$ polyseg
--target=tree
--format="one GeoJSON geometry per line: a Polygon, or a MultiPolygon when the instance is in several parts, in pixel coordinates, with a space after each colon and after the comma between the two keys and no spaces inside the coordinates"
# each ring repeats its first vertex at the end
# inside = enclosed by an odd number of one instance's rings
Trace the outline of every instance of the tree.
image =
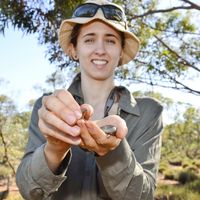
{"type": "Polygon", "coordinates": [[[27,139],[27,129],[30,116],[30,111],[22,112],[24,113],[19,113],[16,109],[16,108],[12,99],[4,95],[0,95],[0,159],[1,157],[0,164],[0,176],[4,176],[10,174],[10,173],[15,174],[16,168],[18,165],[24,151],[24,147],[26,143],[27,139]]]}
{"type": "Polygon", "coordinates": [[[54,91],[55,89],[66,88],[68,87],[72,79],[72,78],[75,74],[75,71],[78,69],[74,68],[76,69],[61,69],[63,70],[58,69],[54,72],[46,77],[45,83],[44,85],[38,84],[39,85],[34,85],[34,89],[40,92],[45,93],[50,93],[54,91]]]}
{"type": "Polygon", "coordinates": [[[3,133],[3,129],[8,117],[14,114],[15,110],[15,107],[13,101],[8,97],[4,95],[0,95],[0,143],[2,144],[0,150],[1,154],[2,154],[1,158],[2,158],[1,164],[3,164],[3,165],[8,163],[8,164],[13,171],[14,173],[14,168],[11,162],[10,161],[8,154],[8,150],[7,143],[5,137],[3,133]]]}
{"type": "Polygon", "coordinates": [[[200,110],[190,106],[185,110],[183,119],[175,122],[166,126],[163,133],[163,156],[169,158],[171,154],[172,155],[176,154],[176,157],[180,158],[199,159],[200,159],[200,148],[199,150],[200,142],[200,114],[200,110]]]}
{"type": "MultiPolygon", "coordinates": [[[[125,0],[127,1],[118,0],[117,2],[122,5],[125,9],[131,29],[141,40],[141,47],[140,52],[134,62],[124,66],[117,72],[117,77],[129,80],[130,83],[138,82],[143,83],[185,91],[196,95],[200,95],[200,90],[192,87],[187,81],[192,78],[198,78],[200,74],[200,32],[198,20],[198,16],[200,12],[200,6],[197,1],[183,0],[170,1],[171,5],[166,8],[166,1],[156,0],[125,0]]],[[[62,20],[70,16],[72,11],[76,5],[83,1],[80,0],[70,1],[47,0],[49,1],[39,0],[34,1],[20,0],[1,0],[0,5],[0,32],[4,33],[6,27],[10,24],[28,34],[37,33],[40,44],[47,46],[47,52],[50,62],[55,64],[62,69],[66,68],[72,69],[76,64],[64,55],[58,44],[57,37],[57,31],[62,20]]]]}

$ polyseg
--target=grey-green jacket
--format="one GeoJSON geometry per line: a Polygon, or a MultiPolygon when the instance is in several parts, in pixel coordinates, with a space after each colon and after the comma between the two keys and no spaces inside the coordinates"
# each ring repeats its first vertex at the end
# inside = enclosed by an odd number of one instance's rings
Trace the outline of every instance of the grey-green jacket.
{"type": "MultiPolygon", "coordinates": [[[[48,167],[44,155],[44,151],[45,139],[40,132],[38,125],[38,110],[41,106],[41,98],[37,100],[34,106],[29,127],[29,138],[25,154],[18,169],[16,178],[19,189],[23,197],[28,200],[42,200],[46,199],[65,200],[96,200],[100,199],[109,200],[153,200],[154,191],[156,186],[156,177],[159,164],[161,143],[162,119],[161,115],[162,111],[162,106],[156,101],[150,98],[138,98],[134,99],[128,90],[123,87],[118,87],[117,90],[120,94],[118,113],[127,123],[128,133],[125,139],[123,139],[118,147],[104,156],[100,157],[91,152],[85,151],[77,146],[72,147],[70,151],[59,168],[59,175],[53,174],[48,167]]],[[[68,89],[80,104],[84,103],[80,85],[80,77],[76,79],[68,89]]]]}

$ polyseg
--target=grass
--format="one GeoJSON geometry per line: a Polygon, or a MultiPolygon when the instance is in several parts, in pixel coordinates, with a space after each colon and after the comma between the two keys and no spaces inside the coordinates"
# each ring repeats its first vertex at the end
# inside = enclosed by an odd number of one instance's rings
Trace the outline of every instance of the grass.
{"type": "Polygon", "coordinates": [[[196,191],[190,190],[188,185],[163,185],[158,187],[156,191],[156,199],[161,200],[165,198],[166,200],[170,199],[177,200],[199,200],[200,198],[200,193],[196,191]]]}
{"type": "Polygon", "coordinates": [[[178,186],[172,185],[161,185],[163,186],[159,186],[156,191],[156,197],[161,200],[164,196],[166,200],[173,197],[173,200],[199,200],[200,198],[200,193],[196,192],[193,191],[188,189],[188,187],[177,185],[178,186]]]}
{"type": "Polygon", "coordinates": [[[155,199],[158,200],[200,200],[200,189],[199,191],[200,185],[200,178],[198,175],[191,171],[186,171],[182,170],[178,175],[178,178],[179,184],[175,185],[159,185],[158,183],[158,187],[156,191],[155,199]]]}

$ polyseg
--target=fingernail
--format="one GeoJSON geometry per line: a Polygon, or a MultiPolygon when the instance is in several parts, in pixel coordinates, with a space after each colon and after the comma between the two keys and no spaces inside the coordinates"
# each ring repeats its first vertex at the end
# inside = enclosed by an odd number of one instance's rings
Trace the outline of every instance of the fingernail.
{"type": "Polygon", "coordinates": [[[75,116],[71,115],[67,115],[66,119],[67,117],[66,121],[67,119],[67,123],[72,124],[74,124],[76,120],[75,116]]]}
{"type": "Polygon", "coordinates": [[[74,111],[75,114],[78,119],[80,119],[82,117],[82,113],[79,111],[78,110],[74,111]]]}

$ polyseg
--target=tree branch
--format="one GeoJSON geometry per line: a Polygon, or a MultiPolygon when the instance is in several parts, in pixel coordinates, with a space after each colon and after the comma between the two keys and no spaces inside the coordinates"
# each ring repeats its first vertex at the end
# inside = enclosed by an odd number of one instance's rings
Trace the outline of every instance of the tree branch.
{"type": "Polygon", "coordinates": [[[150,24],[143,22],[141,22],[142,24],[151,29],[162,32],[167,33],[174,34],[178,34],[176,35],[181,34],[186,34],[190,35],[199,36],[200,34],[198,33],[192,32],[182,31],[176,30],[172,31],[165,29],[159,29],[150,25],[150,24]]]}
{"type": "MultiPolygon", "coordinates": [[[[171,76],[167,73],[158,69],[154,67],[155,71],[156,69],[160,74],[164,74],[163,73],[170,78],[168,79],[179,85],[183,87],[182,89],[186,90],[187,91],[188,91],[193,94],[200,95],[200,91],[192,89],[193,88],[189,87],[186,85],[182,83],[175,78],[171,76]]],[[[176,89],[178,89],[177,87],[176,89]]]]}
{"type": "MultiPolygon", "coordinates": [[[[166,84],[166,85],[153,82],[148,82],[145,80],[141,79],[137,79],[137,81],[133,81],[132,78],[128,78],[130,79],[126,79],[132,83],[141,83],[152,86],[156,86],[158,87],[171,89],[178,90],[183,92],[190,93],[196,95],[198,95],[199,97],[200,93],[199,91],[194,91],[196,90],[192,91],[194,90],[189,88],[188,89],[183,86],[181,87],[169,85],[166,84]]],[[[168,83],[170,82],[165,82],[168,83]]],[[[160,82],[159,80],[158,82],[160,82]]],[[[178,85],[178,82],[177,83],[178,85]]]]}
{"type": "Polygon", "coordinates": [[[193,65],[184,58],[179,55],[178,53],[168,46],[165,42],[155,35],[154,36],[159,42],[163,44],[163,46],[164,46],[172,53],[176,56],[178,56],[176,57],[180,59],[184,62],[181,64],[183,64],[190,67],[199,72],[200,72],[200,69],[193,65]]]}
{"type": "MultiPolygon", "coordinates": [[[[154,66],[154,70],[158,72],[160,74],[162,74],[168,77],[169,78],[166,78],[167,81],[165,86],[163,79],[162,81],[160,80],[155,81],[155,77],[154,80],[153,80],[149,78],[146,80],[138,79],[137,80],[138,82],[148,84],[146,85],[154,86],[158,86],[164,88],[169,88],[177,90],[181,90],[181,91],[189,93],[200,96],[200,91],[196,90],[195,90],[179,81],[175,78],[170,75],[165,71],[159,69],[154,66]],[[172,82],[178,85],[175,86],[170,85],[168,84],[172,82]],[[150,80],[149,83],[147,80],[150,80]]],[[[149,63],[142,61],[138,59],[135,59],[135,62],[137,62],[143,65],[149,65],[149,63]]],[[[130,80],[133,80],[133,78],[130,78],[130,80]]]]}
{"type": "Polygon", "coordinates": [[[4,155],[5,163],[6,161],[12,170],[14,175],[16,174],[15,169],[11,162],[10,162],[8,154],[8,150],[7,145],[3,134],[0,130],[0,137],[1,137],[4,148],[4,155]]]}
{"type": "Polygon", "coordinates": [[[193,7],[198,10],[200,10],[200,6],[188,0],[181,0],[184,2],[189,4],[193,7]]]}
{"type": "Polygon", "coordinates": [[[142,18],[146,16],[158,13],[164,13],[171,12],[175,10],[184,10],[197,9],[197,7],[199,11],[199,9],[197,5],[196,6],[190,5],[192,6],[179,6],[166,9],[153,10],[149,10],[146,12],[140,15],[135,15],[131,18],[133,19],[142,18]]]}

